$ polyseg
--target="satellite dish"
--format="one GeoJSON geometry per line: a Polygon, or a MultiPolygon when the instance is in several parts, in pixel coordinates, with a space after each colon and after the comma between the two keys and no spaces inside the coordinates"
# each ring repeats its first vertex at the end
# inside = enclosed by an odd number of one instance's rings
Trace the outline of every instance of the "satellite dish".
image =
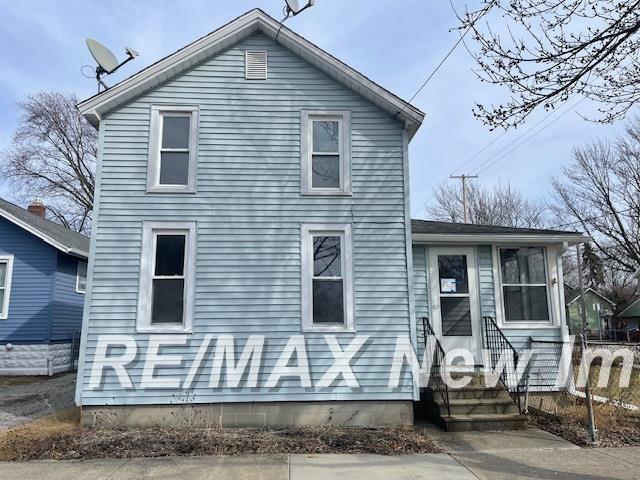
{"type": "Polygon", "coordinates": [[[288,11],[295,15],[300,12],[300,9],[298,0],[285,0],[287,7],[288,11]]]}
{"type": "Polygon", "coordinates": [[[94,59],[103,70],[108,74],[115,70],[119,65],[116,56],[107,47],[95,40],[88,38],[86,41],[87,46],[94,59]]]}
{"type": "Polygon", "coordinates": [[[119,63],[117,58],[112,51],[98,41],[88,38],[86,40],[86,44],[91,54],[97,63],[98,65],[95,70],[96,75],[96,79],[98,83],[98,94],[100,91],[100,86],[104,87],[105,91],[108,87],[101,78],[104,74],[108,75],[114,72],[123,65],[138,56],[138,52],[127,47],[125,51],[128,57],[123,61],[119,63]]]}

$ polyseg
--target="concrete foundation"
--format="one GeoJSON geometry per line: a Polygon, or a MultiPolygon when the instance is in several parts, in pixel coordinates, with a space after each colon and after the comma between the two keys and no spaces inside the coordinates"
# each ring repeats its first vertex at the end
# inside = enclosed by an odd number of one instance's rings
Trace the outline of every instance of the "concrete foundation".
{"type": "Polygon", "coordinates": [[[413,424],[413,409],[411,401],[334,401],[330,402],[268,402],[176,405],[96,406],[82,406],[82,422],[84,426],[106,427],[129,426],[202,427],[275,427],[337,425],[344,426],[400,426],[413,424]]]}
{"type": "Polygon", "coordinates": [[[0,375],[52,375],[70,370],[71,343],[23,345],[25,344],[14,345],[7,343],[0,346],[0,375]]]}

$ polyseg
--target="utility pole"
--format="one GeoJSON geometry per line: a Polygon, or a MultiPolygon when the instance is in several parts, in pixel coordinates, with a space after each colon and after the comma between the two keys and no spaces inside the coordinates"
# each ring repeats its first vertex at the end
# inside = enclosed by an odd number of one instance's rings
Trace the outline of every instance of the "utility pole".
{"type": "Polygon", "coordinates": [[[453,179],[460,179],[462,183],[463,207],[463,213],[464,223],[469,223],[468,215],[467,198],[467,183],[466,183],[468,179],[473,179],[478,178],[478,175],[468,175],[462,174],[457,176],[451,175],[450,178],[453,179]]]}

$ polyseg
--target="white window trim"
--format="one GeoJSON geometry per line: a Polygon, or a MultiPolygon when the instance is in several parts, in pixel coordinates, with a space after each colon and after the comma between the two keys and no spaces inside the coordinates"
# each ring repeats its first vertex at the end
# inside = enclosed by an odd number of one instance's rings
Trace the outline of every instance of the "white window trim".
{"type": "Polygon", "coordinates": [[[3,294],[4,295],[3,302],[3,307],[0,313],[0,320],[6,320],[8,317],[10,296],[11,290],[12,277],[12,273],[14,257],[13,255],[2,255],[0,258],[0,263],[4,263],[7,265],[6,269],[6,273],[4,289],[3,294]]]}
{"type": "Polygon", "coordinates": [[[196,222],[166,222],[144,221],[143,226],[137,315],[136,330],[140,333],[191,333],[193,325],[193,311],[195,284],[196,247],[196,222]],[[185,233],[186,230],[187,236],[185,242],[184,289],[183,325],[164,324],[152,325],[151,320],[153,273],[155,250],[155,244],[154,240],[157,234],[176,233],[185,233]]]}
{"type": "Polygon", "coordinates": [[[152,105],[149,136],[149,150],[147,180],[147,193],[196,193],[197,150],[198,148],[199,112],[198,105],[152,105]],[[162,118],[164,113],[186,113],[191,113],[189,141],[189,172],[187,185],[159,185],[162,118]]]}
{"type": "Polygon", "coordinates": [[[546,245],[514,245],[493,245],[492,250],[495,308],[497,324],[506,329],[521,329],[554,328],[559,327],[559,308],[555,292],[558,287],[558,277],[556,264],[551,260],[557,248],[546,245]],[[506,318],[502,292],[503,288],[500,260],[500,249],[513,249],[514,248],[542,248],[544,257],[545,267],[545,282],[547,297],[547,305],[549,313],[549,321],[544,321],[527,322],[519,321],[506,321],[506,318]],[[552,279],[557,279],[554,286],[552,279]]]}
{"type": "Polygon", "coordinates": [[[302,327],[302,332],[355,332],[354,310],[353,275],[353,255],[352,228],[351,224],[303,224],[301,230],[301,247],[302,327]],[[313,325],[313,290],[312,286],[313,266],[313,242],[311,238],[316,235],[329,236],[341,236],[342,258],[344,321],[344,325],[313,325]]]}
{"type": "Polygon", "coordinates": [[[83,294],[87,293],[86,292],[87,279],[88,271],[88,265],[86,261],[83,261],[79,260],[76,265],[76,285],[75,289],[76,293],[83,294]],[[80,280],[80,276],[79,272],[80,264],[85,264],[86,266],[85,277],[85,289],[81,291],[79,282],[80,280]]]}
{"type": "Polygon", "coordinates": [[[301,195],[348,196],[352,195],[351,188],[351,111],[325,110],[301,110],[301,195]],[[340,188],[312,188],[312,171],[311,167],[312,157],[312,120],[337,120],[339,124],[340,173],[340,188]]]}

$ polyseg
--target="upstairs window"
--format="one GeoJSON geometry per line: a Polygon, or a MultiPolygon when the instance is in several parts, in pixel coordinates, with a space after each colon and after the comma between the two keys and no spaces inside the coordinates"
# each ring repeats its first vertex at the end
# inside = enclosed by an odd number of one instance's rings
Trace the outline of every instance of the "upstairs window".
{"type": "Polygon", "coordinates": [[[195,261],[195,224],[182,222],[170,223],[145,222],[143,237],[143,249],[141,259],[141,270],[138,312],[138,331],[166,332],[183,331],[191,331],[191,313],[193,297],[193,277],[195,261]]]}
{"type": "Polygon", "coordinates": [[[331,111],[325,112],[303,111],[301,121],[302,128],[301,137],[301,150],[302,194],[335,195],[349,195],[351,191],[350,112],[344,111],[331,111]]]}
{"type": "Polygon", "coordinates": [[[12,254],[7,256],[0,256],[0,319],[8,319],[8,313],[10,294],[13,262],[13,258],[12,254]]]}
{"type": "Polygon", "coordinates": [[[351,225],[314,225],[310,224],[304,226],[302,231],[303,239],[302,277],[303,295],[303,329],[308,330],[353,330],[353,322],[352,258],[351,243],[351,225]]]}
{"type": "Polygon", "coordinates": [[[150,147],[147,188],[149,192],[179,193],[186,192],[195,192],[195,182],[197,151],[198,108],[194,106],[152,106],[151,118],[150,147]]]}
{"type": "Polygon", "coordinates": [[[499,248],[501,287],[504,312],[504,319],[506,323],[550,323],[545,251],[543,247],[521,247],[519,248],[499,248]]]}
{"type": "Polygon", "coordinates": [[[76,288],[76,292],[84,294],[86,292],[87,274],[87,263],[82,261],[78,261],[77,265],[76,288]]]}

